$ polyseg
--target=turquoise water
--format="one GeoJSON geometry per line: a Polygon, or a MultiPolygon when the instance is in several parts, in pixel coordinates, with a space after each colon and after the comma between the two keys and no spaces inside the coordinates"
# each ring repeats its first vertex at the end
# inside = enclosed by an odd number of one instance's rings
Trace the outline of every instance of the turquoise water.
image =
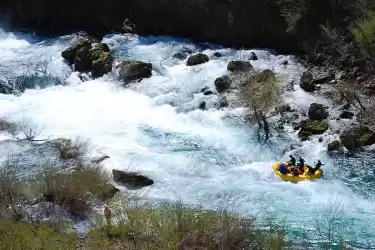
{"type": "MultiPolygon", "coordinates": [[[[152,62],[154,71],[152,77],[141,82],[124,88],[113,73],[98,79],[83,82],[77,73],[71,71],[59,55],[74,39],[73,35],[55,38],[34,37],[29,34],[0,31],[0,79],[10,83],[25,82],[28,88],[20,95],[0,95],[0,114],[16,120],[25,116],[33,118],[44,127],[41,138],[85,136],[94,144],[92,155],[103,153],[111,157],[104,166],[109,169],[118,168],[138,171],[154,179],[155,184],[144,189],[144,195],[155,201],[175,201],[180,199],[185,203],[202,205],[208,208],[227,207],[244,215],[254,215],[260,218],[274,217],[282,224],[288,226],[290,234],[300,234],[313,228],[314,219],[312,215],[316,209],[322,209],[336,199],[346,207],[340,224],[346,226],[340,230],[351,245],[361,249],[372,249],[375,244],[375,225],[374,170],[370,156],[360,156],[361,159],[369,159],[366,164],[354,160],[344,161],[343,155],[331,156],[326,153],[326,144],[337,136],[331,131],[346,124],[339,124],[333,119],[329,121],[332,129],[323,136],[323,142],[318,142],[318,138],[301,143],[292,129],[287,126],[287,132],[281,135],[275,133],[267,144],[257,142],[255,126],[243,119],[243,108],[234,106],[217,111],[218,95],[204,96],[199,90],[207,86],[215,92],[214,79],[228,73],[226,67],[228,62],[235,59],[247,59],[252,51],[256,53],[260,60],[251,63],[258,69],[272,69],[284,79],[283,84],[295,80],[295,91],[285,93],[285,101],[298,110],[305,111],[312,102],[322,102],[330,106],[329,102],[319,97],[303,92],[297,84],[303,68],[292,56],[276,55],[266,50],[235,50],[210,44],[195,44],[187,40],[168,37],[148,37],[109,35],[104,38],[112,50],[118,61],[125,58],[152,62]],[[276,160],[287,159],[290,153],[303,154],[310,163],[319,159],[324,162],[325,177],[314,182],[288,183],[276,178],[270,166],[276,160]],[[205,64],[193,67],[186,67],[186,60],[177,60],[171,56],[184,47],[202,51],[211,57],[214,52],[220,52],[224,57],[211,60],[205,64]],[[195,109],[203,99],[210,109],[204,111],[195,109]],[[287,66],[280,63],[286,59],[290,62],[287,66]],[[296,146],[296,150],[290,151],[290,144],[296,146]]],[[[235,98],[235,94],[228,94],[227,98],[231,104],[235,98]]],[[[9,138],[4,133],[0,139],[9,138]]]]}

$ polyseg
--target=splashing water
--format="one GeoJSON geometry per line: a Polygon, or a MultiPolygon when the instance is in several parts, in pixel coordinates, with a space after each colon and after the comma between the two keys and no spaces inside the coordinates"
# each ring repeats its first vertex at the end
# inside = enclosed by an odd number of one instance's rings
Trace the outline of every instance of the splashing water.
{"type": "MultiPolygon", "coordinates": [[[[101,152],[110,156],[105,165],[109,169],[117,168],[138,171],[152,178],[156,183],[152,186],[145,188],[147,197],[155,201],[174,201],[181,199],[184,203],[199,204],[211,209],[228,205],[243,215],[256,215],[260,217],[275,217],[292,231],[311,229],[313,211],[336,197],[349,208],[345,211],[345,220],[351,223],[352,227],[348,228],[346,238],[352,245],[362,249],[371,249],[375,244],[375,203],[373,182],[375,174],[370,171],[359,171],[354,179],[348,177],[326,152],[326,145],[335,135],[329,133],[320,144],[317,138],[301,143],[301,147],[289,152],[290,145],[298,142],[297,135],[293,130],[282,136],[274,136],[268,144],[260,144],[256,139],[253,127],[241,120],[242,108],[215,109],[219,95],[204,96],[199,90],[207,86],[215,93],[214,79],[227,73],[226,66],[230,60],[247,60],[252,51],[256,53],[259,60],[250,62],[258,69],[271,69],[284,78],[285,83],[298,80],[304,68],[290,56],[279,56],[265,50],[236,50],[209,44],[195,44],[187,40],[164,37],[148,37],[109,35],[104,38],[118,61],[122,59],[135,59],[153,63],[153,77],[123,88],[113,73],[98,79],[82,82],[78,74],[70,69],[59,54],[74,40],[73,36],[43,39],[24,34],[0,31],[0,80],[10,84],[19,78],[27,87],[21,96],[0,95],[0,114],[16,121],[25,116],[31,117],[44,126],[42,137],[69,137],[82,136],[90,138],[95,147],[93,153],[101,152]],[[285,159],[291,154],[302,153],[309,163],[320,159],[324,164],[325,178],[313,182],[289,183],[276,178],[271,167],[272,161],[285,159]],[[212,59],[207,63],[192,67],[186,66],[186,60],[174,59],[172,55],[185,47],[207,54],[212,59]],[[206,101],[209,110],[204,111],[195,109],[201,101],[206,101]],[[224,56],[217,58],[211,56],[218,51],[224,56]],[[288,59],[289,65],[281,64],[288,59]]],[[[305,111],[312,102],[331,104],[325,100],[302,91],[297,84],[294,91],[285,93],[285,101],[298,110],[305,111]]],[[[236,97],[228,94],[228,101],[236,97]]],[[[336,126],[333,119],[329,125],[336,126]]]]}

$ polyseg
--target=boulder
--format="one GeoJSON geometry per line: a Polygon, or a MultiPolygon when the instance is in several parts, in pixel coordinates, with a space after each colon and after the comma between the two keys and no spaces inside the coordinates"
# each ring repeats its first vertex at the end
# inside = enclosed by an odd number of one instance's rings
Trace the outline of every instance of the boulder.
{"type": "Polygon", "coordinates": [[[213,55],[214,58],[218,58],[222,57],[222,54],[219,52],[215,52],[213,55]]]}
{"type": "Polygon", "coordinates": [[[113,56],[110,53],[110,51],[108,45],[104,43],[99,43],[94,46],[90,51],[90,58],[92,62],[92,73],[93,77],[100,77],[112,71],[112,67],[114,60],[113,56]]]}
{"type": "Polygon", "coordinates": [[[308,111],[308,115],[310,120],[319,120],[326,119],[329,115],[329,114],[326,110],[326,109],[322,104],[312,103],[308,111]]]}
{"type": "Polygon", "coordinates": [[[229,106],[227,98],[225,96],[221,96],[223,97],[220,97],[219,104],[219,108],[224,108],[229,106]]]}
{"type": "Polygon", "coordinates": [[[232,81],[229,77],[229,76],[224,75],[224,76],[217,78],[215,81],[216,91],[217,89],[218,93],[221,93],[229,89],[231,85],[232,81]]]}
{"type": "Polygon", "coordinates": [[[331,152],[331,151],[335,151],[340,149],[340,142],[337,140],[330,142],[327,147],[327,150],[331,152]]]}
{"type": "Polygon", "coordinates": [[[352,119],[354,115],[354,114],[355,113],[345,110],[340,114],[340,118],[345,119],[352,119]]]}
{"type": "Polygon", "coordinates": [[[209,57],[206,55],[202,53],[198,53],[198,54],[193,55],[188,58],[187,62],[187,66],[192,66],[201,64],[205,63],[209,61],[209,57]]]}
{"type": "Polygon", "coordinates": [[[210,95],[215,94],[210,90],[208,89],[204,91],[203,94],[206,95],[210,95]]]}
{"type": "Polygon", "coordinates": [[[154,184],[154,181],[147,177],[133,172],[128,172],[120,170],[114,170],[116,169],[112,170],[113,179],[114,181],[119,183],[126,184],[134,188],[136,188],[145,187],[154,184]]]}
{"type": "Polygon", "coordinates": [[[282,113],[289,112],[293,111],[292,110],[289,104],[286,104],[276,107],[276,112],[281,114],[282,113]]]}
{"type": "Polygon", "coordinates": [[[72,63],[74,62],[77,51],[84,47],[90,48],[92,43],[92,42],[90,39],[81,37],[82,38],[79,38],[68,48],[61,53],[61,56],[70,63],[72,63]]]}
{"type": "Polygon", "coordinates": [[[76,71],[83,72],[87,72],[91,70],[92,66],[92,62],[90,58],[90,48],[88,47],[82,47],[76,52],[74,62],[74,70],[76,71]]]}
{"type": "Polygon", "coordinates": [[[322,134],[326,131],[327,131],[329,127],[328,123],[322,121],[312,120],[302,120],[300,124],[300,130],[299,135],[309,135],[322,134]]]}
{"type": "Polygon", "coordinates": [[[254,53],[256,52],[251,52],[249,59],[250,60],[258,60],[258,58],[256,54],[254,53]]]}
{"type": "Polygon", "coordinates": [[[307,92],[314,92],[316,88],[316,87],[313,81],[313,76],[311,72],[305,71],[302,75],[300,81],[300,87],[307,92]]]}
{"type": "Polygon", "coordinates": [[[360,127],[350,128],[342,132],[340,136],[341,143],[349,150],[354,150],[359,148],[362,146],[366,146],[371,145],[375,143],[375,133],[367,127],[364,126],[360,127]]]}
{"type": "Polygon", "coordinates": [[[127,60],[120,62],[122,63],[118,66],[120,69],[120,73],[119,71],[120,76],[125,83],[136,80],[141,80],[144,78],[148,78],[152,76],[152,64],[150,63],[146,63],[141,61],[131,60],[127,60]]]}
{"type": "Polygon", "coordinates": [[[243,61],[231,61],[227,66],[227,70],[232,72],[236,72],[247,71],[251,70],[254,67],[249,63],[251,62],[243,61]]]}
{"type": "Polygon", "coordinates": [[[336,75],[327,73],[315,78],[313,81],[314,84],[316,85],[320,85],[329,83],[336,78],[335,77],[335,76],[336,75]]]}
{"type": "Polygon", "coordinates": [[[206,108],[206,103],[207,102],[203,101],[199,103],[198,108],[198,109],[205,110],[206,108]]]}

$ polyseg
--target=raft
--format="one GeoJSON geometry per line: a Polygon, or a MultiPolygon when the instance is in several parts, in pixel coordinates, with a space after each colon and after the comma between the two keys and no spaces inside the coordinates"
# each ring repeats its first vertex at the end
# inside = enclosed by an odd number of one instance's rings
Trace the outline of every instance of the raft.
{"type": "MultiPolygon", "coordinates": [[[[313,180],[321,178],[323,174],[323,170],[322,169],[318,169],[313,175],[309,175],[305,173],[303,175],[295,176],[289,173],[287,174],[282,174],[278,171],[279,165],[280,167],[281,162],[275,162],[273,165],[273,167],[275,174],[279,176],[282,179],[288,181],[300,181],[309,180],[313,180]]],[[[283,163],[287,164],[286,162],[283,163]]]]}

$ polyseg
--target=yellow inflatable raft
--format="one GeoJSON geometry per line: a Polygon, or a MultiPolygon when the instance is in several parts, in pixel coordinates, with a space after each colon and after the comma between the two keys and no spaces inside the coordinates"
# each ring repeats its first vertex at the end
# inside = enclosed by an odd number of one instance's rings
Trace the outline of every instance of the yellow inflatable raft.
{"type": "MultiPolygon", "coordinates": [[[[313,180],[318,179],[322,177],[323,172],[321,169],[317,170],[314,174],[308,174],[304,173],[303,175],[295,176],[294,176],[291,174],[282,174],[278,171],[279,165],[280,167],[281,162],[276,162],[273,164],[273,168],[276,175],[277,175],[284,180],[291,181],[296,181],[313,180]]],[[[286,162],[283,163],[287,164],[286,162]]]]}

